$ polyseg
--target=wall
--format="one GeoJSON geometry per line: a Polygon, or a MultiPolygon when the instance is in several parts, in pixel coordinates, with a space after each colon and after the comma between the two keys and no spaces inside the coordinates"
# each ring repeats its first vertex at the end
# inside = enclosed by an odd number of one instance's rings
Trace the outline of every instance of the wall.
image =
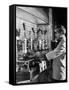
{"type": "MultiPolygon", "coordinates": [[[[32,30],[33,27],[35,32],[37,31],[37,24],[48,24],[46,23],[50,24],[45,26],[45,27],[47,31],[46,38],[48,42],[48,46],[50,47],[50,43],[52,38],[52,18],[51,20],[52,16],[52,12],[53,11],[49,10],[50,11],[49,15],[49,19],[47,15],[48,13],[47,11],[47,14],[44,12],[42,8],[35,8],[31,7],[33,8],[29,7],[17,7],[16,10],[16,28],[21,30],[21,33],[20,38],[23,39],[24,37],[24,32],[23,25],[21,24],[25,23],[25,28],[26,26],[25,30],[26,28],[26,35],[28,39],[29,37],[29,31],[33,31],[32,30]]],[[[33,38],[34,38],[32,33],[31,36],[33,38]]]]}

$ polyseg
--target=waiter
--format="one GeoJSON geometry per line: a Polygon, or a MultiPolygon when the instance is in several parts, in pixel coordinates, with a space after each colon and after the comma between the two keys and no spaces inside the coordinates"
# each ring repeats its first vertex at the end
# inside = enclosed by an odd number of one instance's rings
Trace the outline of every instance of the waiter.
{"type": "MultiPolygon", "coordinates": [[[[54,50],[51,51],[46,54],[44,54],[45,60],[48,61],[52,60],[53,58],[53,62],[52,66],[53,70],[52,75],[52,82],[56,82],[65,81],[66,79],[66,39],[65,35],[66,31],[64,27],[65,26],[60,26],[62,27],[56,28],[55,32],[56,30],[55,35],[57,43],[59,41],[58,45],[57,46],[54,50]]],[[[47,78],[48,74],[46,69],[40,76],[39,74],[39,82],[48,82],[47,78]]],[[[39,57],[40,57],[40,54],[35,54],[39,57]]]]}
{"type": "Polygon", "coordinates": [[[61,26],[61,27],[56,29],[55,35],[57,42],[60,41],[56,48],[52,51],[50,51],[50,52],[46,54],[47,60],[49,60],[53,59],[53,65],[52,66],[53,70],[53,74],[52,78],[53,82],[57,82],[66,80],[66,39],[65,35],[66,31],[64,27],[65,26],[61,26]]]}

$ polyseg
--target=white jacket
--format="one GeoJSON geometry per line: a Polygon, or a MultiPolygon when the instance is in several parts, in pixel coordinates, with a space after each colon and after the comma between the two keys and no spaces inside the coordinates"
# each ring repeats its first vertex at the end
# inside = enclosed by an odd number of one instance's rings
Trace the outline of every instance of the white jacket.
{"type": "MultiPolygon", "coordinates": [[[[63,39],[63,43],[62,43],[60,48],[60,52],[58,52],[59,56],[57,58],[53,59],[53,79],[58,80],[65,80],[66,78],[66,39],[64,35],[63,34],[61,42],[59,44],[62,42],[63,39]]],[[[57,48],[59,46],[58,44],[57,48]]]]}

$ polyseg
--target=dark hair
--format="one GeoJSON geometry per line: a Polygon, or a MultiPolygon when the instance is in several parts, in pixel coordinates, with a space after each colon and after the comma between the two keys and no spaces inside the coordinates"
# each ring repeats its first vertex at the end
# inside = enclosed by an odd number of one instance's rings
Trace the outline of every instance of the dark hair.
{"type": "Polygon", "coordinates": [[[63,29],[61,25],[58,25],[55,29],[57,30],[54,32],[57,32],[61,34],[65,34],[66,31],[64,27],[63,29]]]}

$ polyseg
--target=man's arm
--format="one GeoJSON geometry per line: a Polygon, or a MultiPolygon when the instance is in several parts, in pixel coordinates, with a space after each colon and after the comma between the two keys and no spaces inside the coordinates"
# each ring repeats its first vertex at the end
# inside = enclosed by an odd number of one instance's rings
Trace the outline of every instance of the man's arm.
{"type": "Polygon", "coordinates": [[[49,52],[49,53],[46,54],[47,59],[49,60],[54,59],[61,56],[62,54],[63,56],[66,52],[66,47],[65,43],[67,42],[64,42],[63,38],[60,43],[58,45],[54,50],[49,52]]]}

